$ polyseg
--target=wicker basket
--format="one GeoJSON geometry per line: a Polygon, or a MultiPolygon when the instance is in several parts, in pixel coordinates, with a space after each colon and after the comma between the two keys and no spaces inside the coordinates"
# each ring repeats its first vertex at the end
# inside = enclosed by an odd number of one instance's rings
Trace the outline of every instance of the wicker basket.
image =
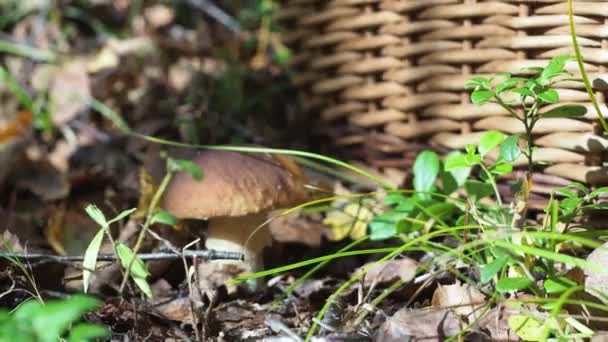
{"type": "MultiPolygon", "coordinates": [[[[294,81],[302,90],[303,102],[309,110],[318,114],[321,125],[341,149],[354,159],[363,160],[378,168],[410,168],[413,158],[421,148],[431,147],[442,152],[462,148],[469,143],[476,143],[483,131],[495,129],[508,133],[523,133],[523,126],[498,105],[490,104],[482,106],[471,104],[463,85],[471,77],[506,72],[521,74],[524,67],[545,65],[552,56],[571,52],[566,1],[549,0],[527,1],[423,0],[285,0],[278,16],[279,21],[285,24],[285,42],[295,53],[292,63],[295,72],[294,81]]],[[[574,180],[596,185],[608,183],[608,172],[602,165],[608,140],[600,136],[601,128],[596,122],[597,116],[581,83],[563,82],[558,87],[561,103],[580,103],[589,109],[583,120],[561,118],[540,120],[535,129],[536,159],[549,164],[538,177],[534,191],[546,193],[553,187],[574,180]]],[[[576,1],[574,7],[579,40],[590,78],[608,79],[608,4],[604,1],[576,1]]],[[[602,92],[598,90],[597,95],[604,114],[608,113],[602,92]]],[[[576,62],[567,64],[568,71],[578,74],[576,62]]],[[[517,165],[526,165],[523,157],[517,165]]]]}

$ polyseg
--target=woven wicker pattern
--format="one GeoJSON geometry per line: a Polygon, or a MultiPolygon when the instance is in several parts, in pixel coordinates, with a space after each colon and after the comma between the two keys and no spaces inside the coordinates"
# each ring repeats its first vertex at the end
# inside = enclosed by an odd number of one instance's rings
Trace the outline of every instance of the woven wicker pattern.
{"type": "MultiPolygon", "coordinates": [[[[442,151],[463,148],[465,144],[476,143],[483,131],[495,129],[508,133],[523,133],[523,126],[497,105],[472,105],[463,84],[470,78],[504,72],[520,75],[524,67],[545,65],[552,56],[571,52],[566,1],[549,0],[527,1],[421,0],[285,0],[279,17],[281,21],[290,24],[293,31],[286,30],[287,44],[295,51],[296,81],[301,88],[307,108],[318,114],[320,121],[337,144],[350,152],[352,157],[365,160],[375,166],[409,168],[415,153],[426,145],[442,151]]],[[[597,116],[582,85],[575,82],[559,83],[560,103],[578,103],[587,106],[588,114],[581,120],[559,118],[541,120],[535,128],[536,160],[549,163],[535,189],[540,192],[569,180],[600,184],[608,183],[608,172],[601,167],[608,141],[598,135],[600,127],[595,123],[597,116]]],[[[608,79],[608,3],[604,1],[575,1],[575,19],[589,78],[608,79]]],[[[602,93],[598,87],[597,95],[604,114],[608,113],[602,93]]],[[[576,62],[568,63],[567,69],[577,75],[576,62]]],[[[523,157],[517,164],[526,165],[523,157]]]]}

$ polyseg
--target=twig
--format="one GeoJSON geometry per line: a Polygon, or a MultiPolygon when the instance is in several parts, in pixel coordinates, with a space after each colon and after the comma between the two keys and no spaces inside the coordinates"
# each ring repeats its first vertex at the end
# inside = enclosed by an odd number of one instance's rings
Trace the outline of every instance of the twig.
{"type": "MultiPolygon", "coordinates": [[[[243,254],[236,252],[231,252],[211,250],[186,250],[180,254],[169,252],[145,253],[136,254],[142,261],[165,260],[169,260],[185,258],[199,257],[208,260],[216,260],[220,259],[231,260],[239,260],[243,258],[243,254]]],[[[30,261],[37,261],[46,260],[66,263],[83,261],[84,256],[80,256],[72,255],[64,256],[41,254],[7,253],[0,253],[0,258],[11,258],[30,261]]],[[[113,254],[100,254],[97,259],[99,261],[115,261],[119,259],[113,254]]]]}
{"type": "MultiPolygon", "coordinates": [[[[157,208],[161,199],[163,193],[171,180],[173,173],[169,171],[163,178],[158,188],[154,194],[147,210],[146,219],[139,233],[137,240],[133,249],[133,253],[138,253],[142,245],[153,219],[155,211],[157,208]]],[[[123,276],[119,292],[122,293],[125,287],[131,271],[131,268],[136,259],[137,258],[132,258],[129,263],[125,273],[123,276]]],[[[115,247],[116,245],[113,243],[115,247]]]]}

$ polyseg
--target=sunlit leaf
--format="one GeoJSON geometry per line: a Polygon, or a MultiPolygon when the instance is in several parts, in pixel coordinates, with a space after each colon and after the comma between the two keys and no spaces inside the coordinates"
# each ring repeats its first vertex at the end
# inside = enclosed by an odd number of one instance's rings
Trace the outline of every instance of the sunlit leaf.
{"type": "Polygon", "coordinates": [[[108,225],[109,225],[118,221],[119,221],[128,216],[137,210],[137,208],[133,208],[131,209],[125,210],[120,213],[115,217],[108,221],[108,225]]]}
{"type": "Polygon", "coordinates": [[[332,234],[330,238],[334,241],[339,241],[345,239],[346,237],[350,237],[354,240],[360,239],[366,235],[368,225],[374,216],[373,212],[368,208],[358,203],[348,203],[343,210],[337,209],[329,211],[323,221],[323,223],[330,226],[332,234]]]}
{"type": "Polygon", "coordinates": [[[194,180],[202,180],[203,176],[203,172],[200,166],[192,161],[188,160],[177,159],[169,158],[167,162],[168,170],[172,172],[186,172],[190,174],[194,180]]]}
{"type": "Polygon", "coordinates": [[[540,321],[528,316],[519,315],[516,315],[509,317],[508,322],[510,329],[514,331],[522,340],[527,341],[540,341],[543,334],[543,326],[540,321]]]}
{"type": "Polygon", "coordinates": [[[538,94],[538,97],[544,101],[548,103],[557,103],[559,100],[559,96],[558,92],[554,89],[550,89],[538,94]]]}
{"type": "Polygon", "coordinates": [[[481,136],[478,148],[479,153],[483,157],[490,151],[497,146],[502,143],[506,136],[501,132],[494,130],[486,132],[481,136]]]}
{"type": "Polygon", "coordinates": [[[440,170],[440,161],[439,157],[435,152],[429,151],[424,151],[417,155],[413,168],[414,178],[413,182],[414,184],[414,189],[418,192],[428,192],[432,191],[436,180],[440,170]]]}
{"type": "Polygon", "coordinates": [[[87,323],[79,323],[72,328],[69,336],[67,340],[69,342],[83,342],[87,341],[98,340],[102,338],[107,338],[111,336],[111,331],[107,328],[103,326],[95,324],[87,323]]]}
{"type": "Polygon", "coordinates": [[[471,98],[472,103],[477,104],[482,104],[487,102],[494,96],[494,92],[489,90],[477,90],[473,92],[472,91],[471,98]]]}
{"type": "Polygon", "coordinates": [[[122,265],[125,270],[130,266],[130,274],[135,277],[146,278],[149,274],[144,263],[128,246],[123,243],[118,242],[116,246],[116,252],[117,252],[122,265]]]}
{"type": "Polygon", "coordinates": [[[491,184],[486,183],[475,180],[468,180],[465,184],[465,189],[469,195],[479,199],[490,196],[494,194],[494,190],[491,184]]]}
{"type": "Polygon", "coordinates": [[[543,118],[576,118],[584,116],[587,112],[586,107],[579,105],[561,105],[563,106],[556,107],[552,109],[541,114],[543,118]]]}
{"type": "Polygon", "coordinates": [[[505,161],[510,162],[514,162],[521,154],[521,150],[518,143],[519,139],[519,135],[511,135],[502,142],[500,146],[500,155],[505,161]]]}
{"type": "Polygon", "coordinates": [[[553,277],[545,280],[543,285],[547,293],[555,294],[556,293],[561,293],[577,285],[576,282],[565,277],[553,277]]]}
{"type": "Polygon", "coordinates": [[[391,238],[400,233],[405,231],[406,225],[403,219],[407,215],[400,214],[396,212],[388,212],[374,217],[370,224],[370,240],[383,240],[391,238]]]}
{"type": "Polygon", "coordinates": [[[102,227],[96,234],[89,244],[85,252],[83,262],[83,287],[85,294],[88,290],[88,287],[90,282],[92,273],[96,268],[97,260],[103,239],[105,231],[102,227]]]}
{"type": "Polygon", "coordinates": [[[104,227],[110,226],[109,225],[102,211],[96,206],[92,204],[90,204],[85,208],[85,212],[98,224],[102,227],[104,227]]]}
{"type": "Polygon", "coordinates": [[[150,223],[153,224],[159,223],[168,225],[173,226],[177,224],[178,222],[177,218],[172,214],[166,211],[161,209],[157,209],[153,215],[151,220],[150,223]]]}
{"type": "Polygon", "coordinates": [[[491,262],[487,264],[481,266],[480,271],[480,279],[483,284],[487,283],[492,280],[493,277],[501,271],[501,270],[506,264],[509,259],[507,256],[503,256],[497,258],[491,262]]]}
{"type": "Polygon", "coordinates": [[[530,279],[526,277],[512,277],[508,278],[500,278],[496,285],[496,290],[503,293],[508,292],[517,291],[526,289],[533,283],[530,279]]]}

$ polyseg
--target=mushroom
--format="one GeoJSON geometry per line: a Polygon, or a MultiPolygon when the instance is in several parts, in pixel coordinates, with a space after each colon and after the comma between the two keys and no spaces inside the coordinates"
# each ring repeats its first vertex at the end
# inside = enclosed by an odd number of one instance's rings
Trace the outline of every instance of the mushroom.
{"type": "MultiPolygon", "coordinates": [[[[244,255],[244,263],[240,265],[245,271],[254,272],[263,269],[263,249],[273,242],[267,227],[258,228],[267,220],[267,215],[270,210],[288,207],[306,200],[305,177],[298,165],[290,158],[278,155],[248,154],[226,151],[204,151],[191,160],[202,168],[205,177],[198,182],[185,172],[176,173],[163,196],[163,207],[180,219],[208,220],[208,232],[205,244],[207,249],[238,252],[244,255]]],[[[248,282],[249,288],[253,291],[262,284],[258,282],[248,282]]],[[[235,261],[216,261],[229,264],[235,261]]]]}

